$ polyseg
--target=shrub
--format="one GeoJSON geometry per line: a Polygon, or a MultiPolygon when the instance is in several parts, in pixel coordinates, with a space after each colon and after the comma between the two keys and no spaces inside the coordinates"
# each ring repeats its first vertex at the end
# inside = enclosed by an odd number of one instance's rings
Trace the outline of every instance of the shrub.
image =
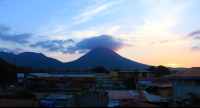
{"type": "Polygon", "coordinates": [[[36,99],[37,96],[31,91],[28,89],[23,89],[23,90],[15,92],[14,95],[14,99],[36,99]]]}

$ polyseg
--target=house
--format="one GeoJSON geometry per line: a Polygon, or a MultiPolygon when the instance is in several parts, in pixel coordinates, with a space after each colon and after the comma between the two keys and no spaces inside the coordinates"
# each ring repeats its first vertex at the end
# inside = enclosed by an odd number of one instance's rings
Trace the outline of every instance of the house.
{"type": "Polygon", "coordinates": [[[49,83],[53,82],[57,84],[63,84],[69,82],[67,81],[73,82],[72,84],[76,85],[77,81],[78,82],[78,86],[81,81],[81,86],[91,87],[95,85],[95,72],[51,72],[49,73],[28,73],[27,78],[26,77],[27,82],[34,81],[38,81],[42,79],[44,82],[49,83]]]}
{"type": "Polygon", "coordinates": [[[102,73],[95,73],[95,77],[96,81],[111,81],[111,75],[110,74],[102,73]]]}
{"type": "Polygon", "coordinates": [[[163,107],[164,105],[164,107],[169,106],[169,102],[163,97],[155,95],[148,93],[144,90],[107,90],[108,92],[109,99],[109,103],[108,107],[112,107],[116,105],[120,105],[125,103],[132,102],[135,100],[140,101],[138,102],[143,102],[152,104],[163,107]]]}
{"type": "Polygon", "coordinates": [[[115,107],[159,107],[159,106],[152,104],[141,102],[134,101],[132,102],[123,104],[114,106],[115,107]]]}
{"type": "Polygon", "coordinates": [[[49,96],[45,98],[46,99],[41,102],[44,102],[48,101],[54,103],[53,105],[55,106],[70,107],[74,107],[73,95],[49,95],[49,96]]]}
{"type": "Polygon", "coordinates": [[[169,80],[172,84],[172,97],[168,97],[169,101],[173,102],[172,103],[172,106],[175,107],[179,107],[180,105],[181,100],[187,97],[186,96],[185,94],[188,92],[191,92],[197,94],[199,94],[200,92],[200,67],[193,67],[182,71],[180,71],[176,73],[171,74],[167,76],[164,76],[166,80],[169,80]]]}
{"type": "Polygon", "coordinates": [[[123,86],[123,81],[96,81],[96,89],[99,90],[111,90],[119,88],[125,88],[124,84],[123,86]]]}
{"type": "Polygon", "coordinates": [[[113,107],[113,106],[122,104],[134,101],[136,98],[134,96],[133,97],[129,91],[121,90],[107,90],[109,98],[109,103],[108,107],[113,107]]]}
{"type": "Polygon", "coordinates": [[[163,77],[142,77],[144,78],[140,78],[136,84],[138,89],[142,90],[146,90],[148,92],[152,92],[152,89],[149,87],[154,87],[153,91],[157,91],[156,90],[158,91],[160,96],[170,96],[172,93],[172,86],[169,81],[168,81],[163,77]]]}
{"type": "MultiPolygon", "coordinates": [[[[134,77],[135,71],[110,71],[110,73],[112,80],[124,80],[128,77],[134,77]]],[[[138,70],[136,74],[138,75],[136,75],[138,79],[144,77],[150,77],[152,72],[151,71],[141,70],[139,72],[138,70]]]]}
{"type": "Polygon", "coordinates": [[[118,72],[116,71],[110,71],[111,78],[113,81],[118,80],[118,72]]]}
{"type": "Polygon", "coordinates": [[[31,106],[29,107],[34,107],[35,101],[33,100],[26,100],[12,99],[0,99],[0,107],[26,107],[31,106]]]}

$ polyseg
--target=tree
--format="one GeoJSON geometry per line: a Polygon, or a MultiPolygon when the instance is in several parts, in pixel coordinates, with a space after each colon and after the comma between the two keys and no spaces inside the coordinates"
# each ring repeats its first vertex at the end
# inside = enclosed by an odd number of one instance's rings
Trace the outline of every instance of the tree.
{"type": "Polygon", "coordinates": [[[71,70],[67,69],[66,72],[73,72],[71,70]]]}
{"type": "Polygon", "coordinates": [[[182,99],[181,103],[183,104],[183,107],[200,107],[200,94],[198,94],[198,95],[191,92],[187,92],[186,95],[187,98],[183,99],[182,99]]]}
{"type": "Polygon", "coordinates": [[[104,73],[108,74],[108,72],[104,67],[101,66],[93,68],[93,71],[97,73],[104,73]]]}
{"type": "Polygon", "coordinates": [[[126,89],[132,90],[136,89],[136,85],[134,84],[138,81],[135,82],[135,77],[129,77],[124,80],[124,85],[128,88],[126,89]]]}
{"type": "Polygon", "coordinates": [[[14,93],[14,99],[36,99],[37,96],[31,91],[28,89],[24,89],[20,91],[14,93]]]}
{"type": "Polygon", "coordinates": [[[148,69],[148,71],[152,71],[153,73],[154,75],[156,71],[156,70],[155,66],[150,66],[148,69]]]}
{"type": "Polygon", "coordinates": [[[158,77],[166,75],[169,75],[170,74],[170,70],[164,66],[160,65],[156,68],[155,76],[158,77]]]}

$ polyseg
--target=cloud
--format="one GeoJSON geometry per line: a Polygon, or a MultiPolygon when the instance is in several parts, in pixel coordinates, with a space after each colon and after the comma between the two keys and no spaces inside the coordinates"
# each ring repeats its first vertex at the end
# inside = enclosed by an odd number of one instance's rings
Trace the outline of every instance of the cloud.
{"type": "Polygon", "coordinates": [[[199,46],[198,46],[191,47],[191,50],[194,51],[199,51],[200,49],[200,47],[199,46]]]}
{"type": "Polygon", "coordinates": [[[193,39],[200,39],[200,36],[198,36],[193,39]]]}
{"type": "Polygon", "coordinates": [[[28,45],[31,47],[35,48],[39,46],[44,49],[46,49],[51,52],[58,52],[59,51],[64,52],[65,50],[64,44],[66,44],[76,42],[72,39],[67,39],[69,40],[50,40],[52,41],[48,40],[44,41],[40,41],[35,44],[28,45]]]}
{"type": "Polygon", "coordinates": [[[192,37],[193,37],[200,34],[200,30],[195,30],[197,31],[193,31],[187,35],[188,36],[183,39],[186,39],[192,37]]]}
{"type": "Polygon", "coordinates": [[[72,18],[72,19],[76,20],[78,19],[80,20],[74,23],[77,24],[85,22],[89,20],[94,16],[104,10],[108,8],[109,7],[113,6],[113,5],[117,3],[115,2],[109,2],[111,3],[107,3],[101,6],[91,10],[83,13],[72,18]]]}
{"type": "Polygon", "coordinates": [[[13,52],[14,54],[18,54],[23,52],[24,50],[25,49],[17,48],[13,50],[14,49],[4,48],[0,48],[0,51],[9,52],[13,52]]]}
{"type": "Polygon", "coordinates": [[[121,42],[119,42],[115,40],[114,39],[112,36],[108,35],[102,35],[94,37],[84,39],[81,41],[75,44],[77,45],[74,46],[70,46],[66,48],[68,50],[63,53],[67,53],[74,52],[79,50],[79,54],[81,52],[84,52],[84,50],[90,50],[100,47],[108,48],[113,50],[115,51],[125,46],[129,46],[127,45],[126,45],[121,42]]]}
{"type": "Polygon", "coordinates": [[[4,41],[10,41],[15,42],[20,44],[31,43],[26,39],[32,38],[30,37],[34,34],[29,33],[17,34],[10,35],[12,34],[7,34],[7,32],[9,32],[11,30],[10,27],[6,26],[5,24],[1,24],[0,27],[0,39],[4,41]]]}

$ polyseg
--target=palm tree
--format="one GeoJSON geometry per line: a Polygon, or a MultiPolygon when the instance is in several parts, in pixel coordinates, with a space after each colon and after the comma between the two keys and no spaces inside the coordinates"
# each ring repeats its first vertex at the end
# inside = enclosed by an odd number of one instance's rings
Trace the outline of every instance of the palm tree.
{"type": "Polygon", "coordinates": [[[187,92],[186,95],[187,98],[183,99],[182,98],[181,104],[182,102],[183,107],[200,107],[200,94],[196,94],[191,92],[187,92]]]}

